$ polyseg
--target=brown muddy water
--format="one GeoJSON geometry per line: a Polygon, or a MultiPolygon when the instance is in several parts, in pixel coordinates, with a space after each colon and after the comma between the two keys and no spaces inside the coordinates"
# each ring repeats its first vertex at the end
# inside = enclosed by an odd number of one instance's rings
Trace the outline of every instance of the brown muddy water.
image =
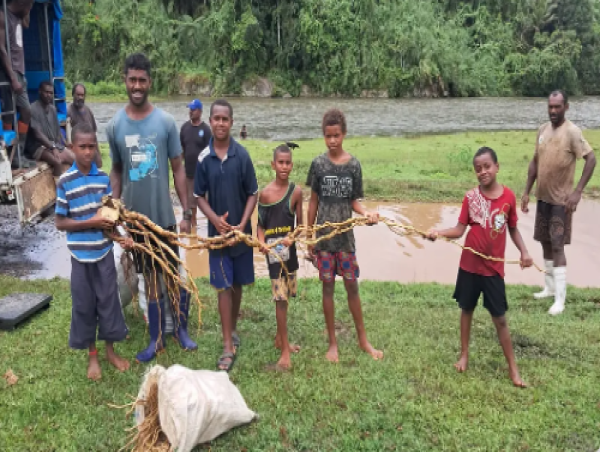
{"type": "MultiPolygon", "coordinates": [[[[403,283],[422,282],[454,283],[461,251],[456,245],[442,242],[433,243],[414,236],[399,236],[393,233],[384,225],[356,228],[357,253],[362,279],[381,281],[395,281],[403,283]]],[[[55,230],[52,222],[29,228],[21,235],[16,219],[16,212],[10,212],[10,206],[0,206],[0,273],[29,278],[70,277],[70,256],[67,249],[65,235],[55,230]]],[[[597,225],[600,221],[600,202],[584,200],[580,204],[574,219],[573,244],[567,247],[568,269],[568,283],[580,287],[600,287],[600,258],[600,242],[597,238],[597,225]]],[[[415,227],[422,230],[455,226],[459,212],[459,206],[423,203],[399,204],[367,202],[367,208],[379,211],[380,215],[415,227]]],[[[529,250],[538,265],[543,266],[541,246],[533,240],[533,226],[535,215],[535,205],[531,205],[530,214],[520,214],[519,227],[529,250]]],[[[523,270],[517,265],[506,265],[506,282],[512,284],[542,285],[543,275],[533,268],[523,270]]],[[[186,265],[194,277],[208,276],[208,252],[190,251],[185,255],[186,265]]],[[[265,257],[257,252],[254,260],[257,277],[266,276],[267,272],[265,257]]],[[[313,277],[318,274],[311,264],[301,259],[300,277],[313,277]]],[[[509,239],[506,255],[507,259],[519,259],[518,251],[509,239]]],[[[207,219],[199,217],[198,235],[205,236],[207,232],[207,219]]],[[[252,224],[256,225],[256,214],[252,224]]]]}
{"type": "MultiPolygon", "coordinates": [[[[321,136],[320,126],[323,113],[329,108],[336,107],[344,110],[349,126],[349,136],[395,136],[419,134],[490,130],[536,130],[547,118],[546,100],[539,98],[463,98],[441,99],[363,99],[317,98],[266,99],[261,98],[231,98],[235,120],[233,131],[236,138],[242,125],[246,123],[250,139],[295,140],[317,138],[321,136]]],[[[583,97],[570,100],[569,119],[582,128],[600,128],[600,97],[583,97]]],[[[124,103],[90,103],[98,124],[99,141],[107,141],[104,132],[107,123],[118,110],[123,107],[124,103]]],[[[174,116],[179,127],[188,119],[187,103],[191,102],[192,97],[178,96],[156,104],[174,116]]],[[[212,99],[203,98],[205,119],[212,99]]]]}

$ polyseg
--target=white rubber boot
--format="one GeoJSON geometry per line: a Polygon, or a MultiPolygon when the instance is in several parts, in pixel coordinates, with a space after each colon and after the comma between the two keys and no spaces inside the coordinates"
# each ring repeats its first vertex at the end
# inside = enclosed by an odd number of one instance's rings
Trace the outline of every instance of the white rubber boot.
{"type": "Polygon", "coordinates": [[[555,302],[548,311],[550,315],[557,315],[563,312],[565,308],[566,294],[567,285],[566,278],[566,267],[555,267],[554,270],[555,294],[555,302]]]}
{"type": "Polygon", "coordinates": [[[552,260],[546,260],[545,263],[546,274],[545,275],[545,286],[543,290],[533,295],[535,299],[541,299],[553,297],[555,294],[554,265],[552,260]]]}

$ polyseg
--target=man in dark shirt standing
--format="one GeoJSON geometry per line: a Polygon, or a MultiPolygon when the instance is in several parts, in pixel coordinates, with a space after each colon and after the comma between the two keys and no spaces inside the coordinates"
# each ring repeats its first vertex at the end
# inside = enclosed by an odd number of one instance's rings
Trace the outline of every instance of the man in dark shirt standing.
{"type": "Polygon", "coordinates": [[[183,124],[180,131],[180,139],[184,157],[187,186],[188,200],[188,206],[190,206],[192,211],[192,223],[191,225],[194,229],[197,225],[197,203],[194,197],[194,177],[199,154],[208,147],[210,140],[212,136],[210,127],[206,123],[202,121],[202,110],[203,106],[200,100],[195,99],[188,105],[190,120],[183,124]]]}
{"type": "MultiPolygon", "coordinates": [[[[68,107],[67,114],[67,120],[71,130],[80,123],[87,123],[93,128],[94,132],[97,132],[97,126],[94,115],[89,107],[85,104],[86,90],[84,85],[80,83],[76,83],[72,89],[73,103],[68,107]]],[[[95,162],[99,169],[102,167],[102,159],[99,148],[97,147],[95,162]]],[[[70,138],[68,135],[67,139],[70,143],[70,138]]]]}
{"type": "MultiPolygon", "coordinates": [[[[18,129],[21,164],[25,163],[29,166],[28,162],[24,161],[22,154],[26,142],[31,116],[30,105],[27,92],[27,82],[25,78],[25,61],[23,43],[23,28],[29,26],[29,15],[35,0],[7,0],[7,15],[5,19],[3,11],[0,11],[0,64],[2,72],[2,79],[9,82],[10,88],[0,90],[2,95],[3,111],[10,111],[14,109],[12,94],[15,95],[16,108],[20,116],[18,123],[18,129]],[[10,48],[10,56],[6,49],[10,48]]],[[[2,118],[5,130],[12,130],[12,116],[7,115],[2,118]]]]}

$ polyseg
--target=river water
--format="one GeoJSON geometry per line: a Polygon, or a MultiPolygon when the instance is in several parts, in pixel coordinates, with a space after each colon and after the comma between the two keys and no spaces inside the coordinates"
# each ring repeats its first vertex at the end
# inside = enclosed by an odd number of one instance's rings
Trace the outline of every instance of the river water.
{"type": "MultiPolygon", "coordinates": [[[[250,138],[282,141],[316,138],[321,136],[320,126],[323,113],[329,108],[335,107],[343,110],[348,120],[348,136],[394,136],[483,130],[534,130],[547,119],[546,99],[528,98],[471,98],[449,99],[363,99],[315,98],[270,99],[254,98],[231,98],[230,101],[234,109],[234,135],[238,136],[241,125],[246,124],[250,138]]],[[[572,100],[568,117],[582,128],[600,128],[600,97],[583,97],[572,100]]],[[[89,103],[98,121],[99,141],[105,141],[105,125],[125,103],[89,103]]],[[[188,119],[187,105],[192,97],[177,97],[156,104],[174,116],[179,127],[188,119]]],[[[206,121],[211,99],[203,99],[206,121]]]]}

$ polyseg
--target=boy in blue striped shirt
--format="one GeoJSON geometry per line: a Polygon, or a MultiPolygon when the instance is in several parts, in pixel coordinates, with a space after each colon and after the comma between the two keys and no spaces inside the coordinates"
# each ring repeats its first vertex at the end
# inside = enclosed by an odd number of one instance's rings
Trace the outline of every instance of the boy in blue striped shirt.
{"type": "Polygon", "coordinates": [[[72,315],[69,340],[69,346],[74,349],[89,349],[89,358],[87,375],[90,380],[97,380],[101,378],[101,371],[95,343],[96,339],[106,341],[106,359],[121,372],[129,369],[129,362],[115,353],[113,343],[124,340],[128,334],[120,303],[112,240],[104,236],[103,229],[113,227],[113,222],[101,216],[98,212],[102,205],[102,196],[112,194],[108,175],[97,168],[95,161],[97,145],[95,131],[87,124],[79,124],[72,130],[72,142],[75,161],[71,168],[60,177],[57,186],[57,198],[55,212],[57,229],[67,232],[67,242],[72,258],[71,288],[72,300],[72,315]]]}

